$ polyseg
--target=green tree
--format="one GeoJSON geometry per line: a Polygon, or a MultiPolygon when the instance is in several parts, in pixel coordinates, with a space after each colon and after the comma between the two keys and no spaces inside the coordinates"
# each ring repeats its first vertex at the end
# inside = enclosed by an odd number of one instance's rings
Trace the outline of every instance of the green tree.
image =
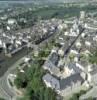
{"type": "Polygon", "coordinates": [[[27,79],[24,73],[18,73],[17,77],[14,81],[14,82],[18,89],[19,88],[25,88],[27,85],[27,79]]]}

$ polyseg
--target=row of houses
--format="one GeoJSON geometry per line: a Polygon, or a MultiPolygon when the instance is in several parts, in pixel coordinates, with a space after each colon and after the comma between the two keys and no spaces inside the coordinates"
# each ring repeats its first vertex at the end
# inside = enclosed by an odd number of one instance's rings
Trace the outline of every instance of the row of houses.
{"type": "MultiPolygon", "coordinates": [[[[26,46],[32,47],[33,44],[37,44],[46,39],[50,37],[49,36],[55,33],[55,32],[60,30],[60,28],[62,28],[66,27],[66,26],[62,20],[56,19],[53,19],[49,20],[42,20],[38,22],[32,27],[28,29],[18,30],[20,31],[14,32],[13,31],[3,32],[1,29],[0,36],[0,46],[1,50],[3,48],[5,52],[5,53],[9,53],[13,54],[19,50],[26,46]]],[[[11,20],[7,22],[9,23],[7,24],[12,24],[14,23],[13,20],[11,20]]]]}

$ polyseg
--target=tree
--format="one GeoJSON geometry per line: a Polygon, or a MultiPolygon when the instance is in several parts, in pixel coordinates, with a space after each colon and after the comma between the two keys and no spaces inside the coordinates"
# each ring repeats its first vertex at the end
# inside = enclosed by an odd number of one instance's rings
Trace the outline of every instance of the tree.
{"type": "Polygon", "coordinates": [[[55,99],[56,95],[55,97],[56,93],[51,89],[47,88],[46,87],[43,82],[42,78],[45,72],[42,68],[41,66],[43,65],[44,61],[45,60],[42,60],[43,54],[46,52],[44,51],[39,54],[42,56],[42,58],[41,56],[39,60],[39,58],[35,58],[35,62],[34,60],[33,63],[30,68],[28,67],[27,66],[26,72],[22,73],[17,73],[17,78],[15,79],[15,83],[18,88],[24,88],[25,90],[24,97],[20,99],[23,100],[33,100],[31,99],[36,100],[57,100],[55,99]],[[26,86],[25,84],[26,82],[26,86]]]}
{"type": "MultiPolygon", "coordinates": [[[[90,97],[86,100],[94,100],[93,97],[90,97]]],[[[95,100],[96,100],[96,99],[95,98],[95,100]]]]}
{"type": "Polygon", "coordinates": [[[76,95],[78,94],[73,94],[73,96],[68,100],[79,100],[78,96],[76,95]]]}
{"type": "Polygon", "coordinates": [[[5,99],[0,97],[0,100],[5,100],[5,99]]]}
{"type": "Polygon", "coordinates": [[[27,85],[27,79],[25,75],[26,74],[20,73],[18,73],[18,74],[15,80],[14,79],[14,84],[15,84],[17,88],[25,88],[27,85]]]}
{"type": "Polygon", "coordinates": [[[96,63],[97,65],[97,51],[95,52],[91,55],[90,53],[89,58],[89,62],[93,63],[92,64],[96,63]]]}

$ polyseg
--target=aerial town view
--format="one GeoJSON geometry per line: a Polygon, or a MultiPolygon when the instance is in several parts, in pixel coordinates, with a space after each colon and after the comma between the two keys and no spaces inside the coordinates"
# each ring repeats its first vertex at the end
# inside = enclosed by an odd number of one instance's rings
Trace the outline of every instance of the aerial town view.
{"type": "Polygon", "coordinates": [[[97,100],[97,0],[0,0],[0,100],[97,100]]]}

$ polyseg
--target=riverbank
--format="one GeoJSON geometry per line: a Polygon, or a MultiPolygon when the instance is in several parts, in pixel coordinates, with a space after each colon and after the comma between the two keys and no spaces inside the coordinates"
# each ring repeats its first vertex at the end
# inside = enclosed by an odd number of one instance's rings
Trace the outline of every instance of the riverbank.
{"type": "MultiPolygon", "coordinates": [[[[27,48],[23,48],[23,49],[14,54],[12,57],[7,57],[3,54],[0,54],[0,77],[2,77],[8,69],[12,66],[13,66],[13,64],[23,57],[27,55],[28,53],[28,49],[27,48]]],[[[32,50],[29,50],[30,53],[32,50]]]]}

